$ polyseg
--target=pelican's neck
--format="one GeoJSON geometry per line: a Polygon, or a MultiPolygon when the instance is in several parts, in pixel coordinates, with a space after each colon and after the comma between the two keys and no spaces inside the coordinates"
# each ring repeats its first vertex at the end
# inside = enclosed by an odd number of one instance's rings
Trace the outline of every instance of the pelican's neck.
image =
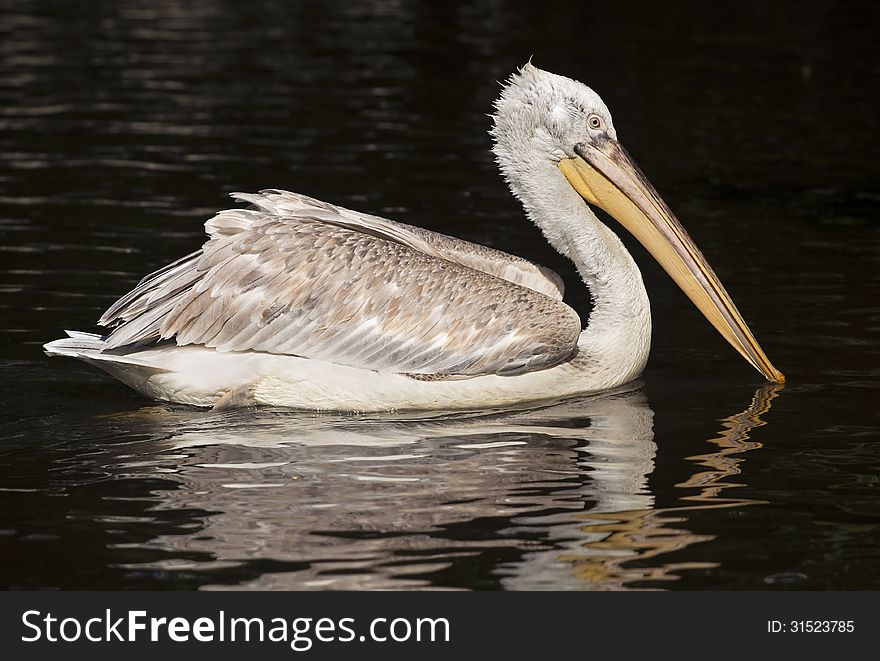
{"type": "Polygon", "coordinates": [[[524,169],[520,160],[515,173],[502,165],[512,191],[522,203],[528,216],[540,229],[553,247],[574,262],[592,297],[593,309],[579,340],[578,365],[586,370],[606,372],[610,378],[619,378],[624,382],[637,377],[645,366],[650,348],[651,324],[650,305],[639,269],[619,238],[601,222],[567,181],[553,162],[537,160],[524,169]]]}

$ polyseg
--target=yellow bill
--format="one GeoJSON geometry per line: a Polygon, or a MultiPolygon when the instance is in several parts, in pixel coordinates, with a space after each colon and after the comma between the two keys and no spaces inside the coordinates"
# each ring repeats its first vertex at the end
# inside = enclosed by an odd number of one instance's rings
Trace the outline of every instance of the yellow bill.
{"type": "Polygon", "coordinates": [[[724,338],[770,382],[784,383],[785,376],[771,364],[713,270],[669,208],[620,144],[611,138],[601,138],[593,144],[579,144],[574,148],[578,156],[561,160],[558,167],[569,182],[586,201],[604,210],[617,220],[647,249],[724,338]]]}

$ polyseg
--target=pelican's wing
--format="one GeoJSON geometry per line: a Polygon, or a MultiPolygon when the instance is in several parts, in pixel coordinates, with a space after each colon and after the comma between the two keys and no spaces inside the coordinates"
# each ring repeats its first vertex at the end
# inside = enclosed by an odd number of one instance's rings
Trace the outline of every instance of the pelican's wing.
{"type": "Polygon", "coordinates": [[[106,349],[172,337],[180,344],[202,344],[223,351],[253,350],[294,355],[380,371],[432,375],[471,375],[539,370],[566,360],[575,351],[581,323],[573,309],[545,294],[435,254],[441,250],[423,238],[427,250],[420,250],[405,225],[351,222],[334,211],[304,208],[223,211],[205,225],[212,238],[197,252],[149,276],[107,311],[100,323],[117,326],[106,341],[106,349]]]}
{"type": "MultiPolygon", "coordinates": [[[[249,202],[262,212],[277,216],[300,216],[304,215],[392,240],[409,246],[421,252],[455,262],[545,294],[557,300],[562,300],[565,285],[559,275],[550,269],[514,255],[425,229],[354,211],[292,192],[272,189],[262,191],[258,194],[234,193],[234,198],[249,202]]],[[[240,210],[231,210],[219,214],[205,225],[210,235],[229,231],[238,231],[248,226],[254,216],[242,215],[240,210]]]]}

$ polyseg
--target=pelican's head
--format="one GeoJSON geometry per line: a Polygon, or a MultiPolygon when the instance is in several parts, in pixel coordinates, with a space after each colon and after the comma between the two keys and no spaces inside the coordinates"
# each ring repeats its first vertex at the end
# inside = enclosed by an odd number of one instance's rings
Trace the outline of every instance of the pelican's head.
{"type": "Polygon", "coordinates": [[[514,185],[529,176],[531,168],[553,167],[587,203],[605,210],[641,242],[719,332],[741,355],[770,381],[784,383],[784,376],[769,361],[711,267],[674,215],[620,143],[607,106],[593,90],[579,82],[538,69],[529,63],[510,79],[496,105],[492,134],[495,140],[495,153],[507,179],[514,185]]]}

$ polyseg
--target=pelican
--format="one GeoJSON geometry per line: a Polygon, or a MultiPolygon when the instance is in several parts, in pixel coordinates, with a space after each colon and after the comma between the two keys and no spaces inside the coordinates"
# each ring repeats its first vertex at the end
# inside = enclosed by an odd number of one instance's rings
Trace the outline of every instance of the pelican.
{"type": "Polygon", "coordinates": [[[605,391],[632,381],[642,373],[650,351],[651,323],[649,300],[638,267],[618,237],[598,219],[589,204],[604,210],[640,241],[718,331],[767,381],[783,383],[783,375],[772,365],[701,252],[619,142],[607,106],[593,90],[579,82],[528,65],[511,75],[494,107],[492,134],[495,159],[512,192],[552,246],[574,262],[595,304],[585,327],[574,310],[562,302],[563,284],[557,273],[517,256],[405,224],[353,211],[281,189],[232,196],[253,206],[221,211],[204,224],[209,238],[200,249],[152,273],[108,309],[98,323],[113,330],[107,336],[68,331],[70,337],[45,344],[46,353],[78,358],[99,367],[149,397],[180,403],[216,407],[259,405],[342,411],[477,409],[605,391]]]}

